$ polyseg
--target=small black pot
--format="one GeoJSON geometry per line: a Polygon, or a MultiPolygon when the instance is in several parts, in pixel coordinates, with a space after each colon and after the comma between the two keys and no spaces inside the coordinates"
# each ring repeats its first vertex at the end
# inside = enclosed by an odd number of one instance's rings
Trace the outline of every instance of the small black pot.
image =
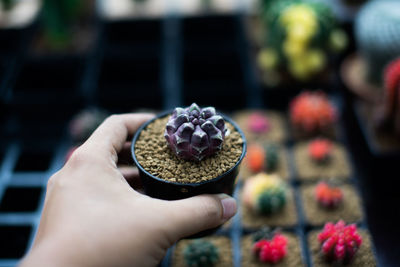
{"type": "MultiPolygon", "coordinates": [[[[231,123],[240,134],[243,141],[242,153],[239,159],[231,169],[219,176],[211,180],[199,183],[192,184],[188,184],[166,181],[155,176],[146,171],[139,163],[135,154],[135,144],[142,130],[155,120],[172,113],[172,111],[168,111],[160,114],[140,127],[134,136],[132,142],[131,151],[134,162],[138,168],[140,177],[145,191],[146,195],[156,198],[166,200],[175,200],[187,198],[202,194],[213,194],[224,193],[232,196],[234,191],[235,182],[239,172],[239,166],[246,153],[246,149],[247,143],[244,134],[234,121],[232,121],[229,117],[222,115],[225,121],[231,123]]],[[[195,236],[198,237],[206,235],[216,230],[217,229],[211,229],[213,230],[203,232],[195,236]]]]}

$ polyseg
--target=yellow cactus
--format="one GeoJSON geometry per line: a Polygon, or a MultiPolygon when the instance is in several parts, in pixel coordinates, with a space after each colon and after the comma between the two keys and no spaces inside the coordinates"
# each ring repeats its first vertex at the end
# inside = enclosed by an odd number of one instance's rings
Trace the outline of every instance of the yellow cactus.
{"type": "Polygon", "coordinates": [[[290,40],[294,42],[304,43],[308,43],[312,35],[312,31],[304,25],[302,24],[292,24],[294,25],[290,25],[290,27],[287,27],[286,31],[288,40],[290,40]]]}
{"type": "Polygon", "coordinates": [[[260,194],[267,189],[274,189],[278,190],[284,182],[282,180],[278,175],[274,174],[260,173],[246,180],[243,191],[243,200],[246,205],[250,206],[254,206],[257,199],[260,194]]]}
{"type": "Polygon", "coordinates": [[[295,58],[299,57],[304,54],[305,47],[304,43],[299,42],[295,42],[288,40],[286,40],[283,45],[283,50],[285,54],[288,58],[295,58]]]}
{"type": "Polygon", "coordinates": [[[318,29],[318,25],[314,11],[309,6],[302,4],[296,4],[298,5],[293,5],[286,9],[282,14],[280,18],[280,23],[287,29],[294,27],[300,27],[297,25],[301,25],[302,29],[306,34],[306,36],[310,37],[314,35],[318,29]]]}

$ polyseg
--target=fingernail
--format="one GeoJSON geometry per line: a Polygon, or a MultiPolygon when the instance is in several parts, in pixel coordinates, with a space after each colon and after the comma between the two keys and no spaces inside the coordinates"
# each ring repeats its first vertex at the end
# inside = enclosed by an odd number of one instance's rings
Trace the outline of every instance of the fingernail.
{"type": "Polygon", "coordinates": [[[236,200],[228,195],[224,194],[220,194],[217,196],[221,199],[221,203],[223,208],[223,219],[226,220],[230,219],[230,218],[236,214],[237,209],[236,200]]]}

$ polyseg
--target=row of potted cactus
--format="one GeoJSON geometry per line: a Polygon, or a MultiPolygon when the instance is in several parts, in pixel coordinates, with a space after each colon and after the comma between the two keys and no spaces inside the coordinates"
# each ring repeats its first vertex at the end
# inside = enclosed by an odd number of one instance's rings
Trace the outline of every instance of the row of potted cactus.
{"type": "MultiPolygon", "coordinates": [[[[310,233],[310,238],[316,238],[311,241],[318,247],[318,254],[312,252],[313,262],[314,266],[339,266],[351,264],[349,266],[375,266],[375,264],[371,259],[360,261],[362,257],[358,257],[358,253],[365,253],[364,246],[369,245],[370,240],[366,238],[364,230],[359,230],[355,224],[347,224],[341,220],[335,223],[329,222],[319,231],[310,233]],[[318,261],[318,257],[326,263],[318,261]]],[[[266,265],[271,266],[305,266],[304,261],[301,260],[301,252],[292,250],[294,246],[298,246],[299,240],[290,232],[265,227],[250,235],[242,238],[242,252],[247,254],[242,255],[241,266],[262,266],[266,265]],[[246,245],[252,245],[249,247],[243,247],[246,245]],[[243,250],[245,248],[251,251],[243,250]]],[[[232,260],[226,258],[227,248],[218,247],[217,240],[226,237],[215,237],[217,238],[198,239],[191,241],[184,241],[184,246],[179,245],[172,258],[172,266],[186,266],[190,267],[201,266],[232,266],[232,260]]],[[[223,244],[229,246],[229,242],[223,244]]],[[[228,258],[233,256],[228,254],[228,258]]],[[[222,242],[218,242],[220,246],[222,242]]]]}
{"type": "MultiPolygon", "coordinates": [[[[346,155],[343,148],[336,140],[340,140],[337,129],[338,109],[325,93],[320,92],[304,91],[292,100],[289,106],[289,116],[293,138],[301,142],[294,145],[294,153],[297,170],[297,176],[300,181],[321,181],[315,184],[305,183],[299,187],[305,222],[314,227],[327,223],[325,229],[337,222],[338,234],[332,234],[332,239],[314,238],[309,239],[310,244],[319,243],[320,247],[315,256],[317,261],[321,258],[328,262],[347,263],[352,262],[357,265],[364,256],[359,257],[351,261],[360,244],[350,240],[350,236],[361,240],[361,236],[346,229],[353,229],[355,225],[347,226],[342,219],[352,223],[360,222],[362,218],[361,206],[357,192],[351,185],[342,184],[351,176],[351,169],[347,162],[346,155]],[[333,242],[342,231],[349,232],[348,244],[341,245],[333,242]],[[304,161],[309,169],[305,172],[304,161]],[[326,181],[320,178],[335,178],[326,181]]],[[[275,149],[268,152],[269,147],[277,148],[276,143],[265,143],[269,138],[264,139],[259,136],[268,136],[268,132],[279,125],[268,120],[267,113],[256,111],[252,113],[245,113],[248,120],[243,119],[241,126],[246,130],[252,132],[248,148],[248,154],[244,161],[243,168],[248,170],[241,175],[246,175],[241,196],[243,203],[241,214],[241,225],[247,229],[256,229],[264,225],[286,227],[296,225],[298,218],[291,221],[286,214],[291,205],[292,192],[290,184],[285,178],[277,175],[277,167],[280,163],[275,149]],[[279,220],[272,220],[275,216],[279,220]]],[[[280,253],[278,248],[273,248],[274,237],[271,236],[265,240],[254,243],[255,255],[251,261],[253,265],[256,261],[285,266],[292,266],[284,259],[285,255],[295,253],[291,250],[280,253]],[[268,254],[274,249],[276,258],[268,254]],[[260,254],[265,248],[265,254],[260,254]]],[[[360,253],[369,255],[370,245],[366,245],[369,249],[360,253]]],[[[282,242],[284,248],[288,243],[282,242]]],[[[375,265],[372,261],[367,264],[375,265]]],[[[365,256],[370,259],[374,256],[365,256]]],[[[284,145],[287,140],[282,140],[284,145]]]]}

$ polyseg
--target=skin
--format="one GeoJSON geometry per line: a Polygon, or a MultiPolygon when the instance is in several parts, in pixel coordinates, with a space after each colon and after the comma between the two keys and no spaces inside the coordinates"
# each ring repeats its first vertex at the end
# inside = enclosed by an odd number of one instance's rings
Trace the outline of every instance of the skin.
{"type": "Polygon", "coordinates": [[[236,201],[226,195],[203,195],[176,201],[167,201],[154,199],[142,194],[129,185],[138,185],[137,171],[130,168],[118,168],[118,162],[124,162],[124,156],[129,154],[127,141],[142,123],[151,118],[151,114],[125,114],[123,115],[114,115],[105,120],[86,142],[75,151],[63,168],[52,176],[48,182],[45,202],[39,227],[31,250],[20,263],[21,267],[36,266],[156,266],[164,256],[168,248],[181,238],[220,225],[232,217],[236,212],[236,201]]]}

